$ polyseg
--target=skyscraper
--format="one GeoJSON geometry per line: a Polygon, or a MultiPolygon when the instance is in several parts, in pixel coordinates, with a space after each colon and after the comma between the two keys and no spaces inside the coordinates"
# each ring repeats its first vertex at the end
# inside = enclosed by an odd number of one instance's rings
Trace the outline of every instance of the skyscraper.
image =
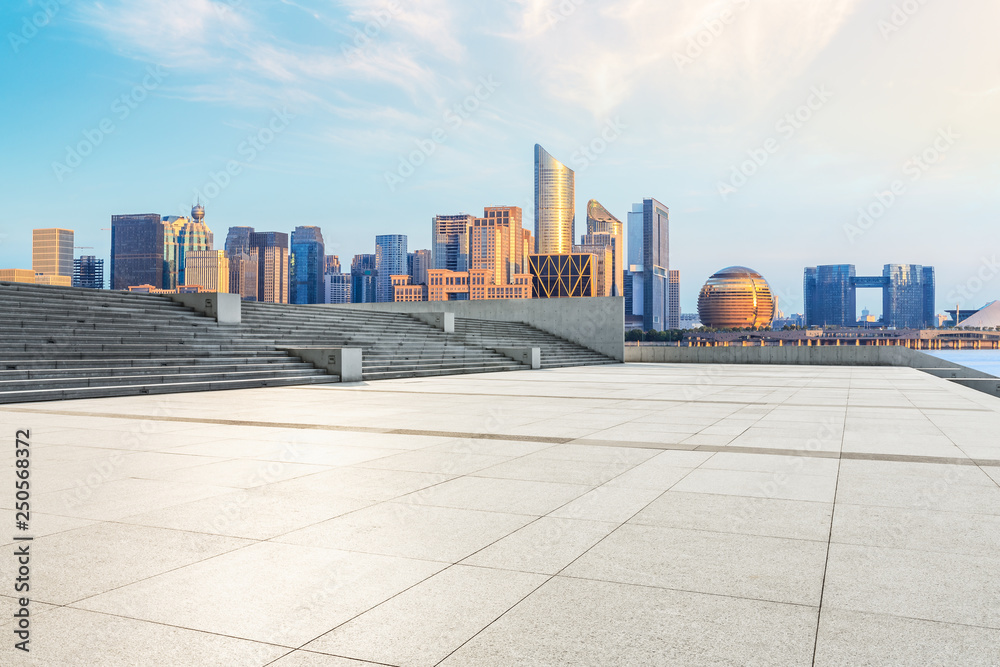
{"type": "Polygon", "coordinates": [[[886,326],[900,329],[905,328],[921,328],[933,326],[933,305],[935,288],[933,267],[928,267],[912,264],[885,264],[882,277],[887,281],[883,291],[883,321],[886,326]],[[930,317],[926,316],[930,304],[930,317]]]}
{"type": "Polygon", "coordinates": [[[614,249],[611,236],[607,234],[586,234],[581,237],[581,244],[573,246],[573,253],[584,253],[593,255],[594,277],[594,296],[604,297],[613,296],[614,284],[614,249]]]}
{"type": "MultiPolygon", "coordinates": [[[[522,208],[515,206],[496,206],[484,208],[484,217],[475,221],[475,226],[494,226],[500,229],[502,233],[501,243],[503,250],[504,273],[502,282],[508,283],[513,281],[513,275],[526,272],[526,265],[524,245],[524,233],[522,215],[522,208]]],[[[534,252],[533,247],[527,254],[534,252]]]]}
{"type": "Polygon", "coordinates": [[[431,259],[431,249],[421,249],[410,253],[413,259],[410,268],[410,274],[412,279],[412,283],[416,285],[427,285],[428,273],[432,266],[431,259]]]}
{"type": "Polygon", "coordinates": [[[554,158],[540,146],[535,144],[535,228],[536,254],[570,254],[575,238],[575,175],[573,171],[554,158]]]}
{"type": "Polygon", "coordinates": [[[280,232],[251,232],[250,237],[251,257],[256,261],[258,274],[257,300],[261,302],[288,303],[289,285],[288,234],[280,232]]]}
{"type": "Polygon", "coordinates": [[[104,261],[93,256],[83,256],[73,260],[73,271],[72,286],[77,287],[93,289],[104,289],[104,261]]]}
{"type": "Polygon", "coordinates": [[[165,288],[170,289],[186,284],[185,267],[185,256],[188,251],[209,251],[213,249],[214,241],[213,234],[204,221],[204,208],[199,204],[191,209],[191,218],[168,216],[163,218],[165,239],[164,244],[164,272],[163,283],[165,288]]]}
{"type": "Polygon", "coordinates": [[[641,204],[635,204],[628,216],[628,253],[629,273],[632,280],[631,291],[632,313],[626,312],[626,317],[642,315],[643,320],[642,329],[661,331],[666,328],[669,309],[669,209],[653,198],[645,198],[641,204]]]}
{"type": "Polygon", "coordinates": [[[127,290],[129,286],[149,284],[157,288],[164,288],[164,244],[165,238],[164,227],[159,214],[138,214],[134,215],[113,215],[111,233],[111,290],[127,290]]]}
{"type": "Polygon", "coordinates": [[[378,273],[376,296],[377,302],[392,302],[394,298],[394,291],[392,281],[392,275],[408,275],[407,268],[407,235],[391,234],[393,235],[376,235],[375,259],[376,269],[378,273]]]}
{"type": "Polygon", "coordinates": [[[475,217],[468,214],[440,215],[434,217],[432,221],[432,268],[454,271],[466,271],[469,267],[469,251],[471,230],[475,222],[475,217]]]}
{"type": "MultiPolygon", "coordinates": [[[[609,296],[622,296],[624,292],[624,224],[593,198],[588,202],[587,213],[587,236],[594,237],[601,235],[607,235],[610,241],[604,245],[611,245],[613,254],[613,264],[611,269],[613,285],[609,296]]],[[[593,244],[600,240],[592,237],[589,242],[593,244]]]]}
{"type": "Polygon", "coordinates": [[[342,273],[339,256],[335,255],[326,255],[325,264],[325,269],[324,273],[342,273]]]}
{"type": "Polygon", "coordinates": [[[73,276],[74,234],[73,230],[57,228],[47,228],[45,229],[34,229],[32,235],[32,269],[36,274],[42,274],[48,276],[73,276]]]}
{"type": "Polygon", "coordinates": [[[805,320],[807,326],[827,326],[848,327],[856,325],[856,270],[853,264],[823,265],[815,267],[807,267],[804,272],[804,284],[805,320]]]}
{"type": "Polygon", "coordinates": [[[338,272],[329,272],[324,275],[324,303],[332,304],[351,303],[351,295],[352,279],[351,275],[338,272]]]}
{"type": "Polygon", "coordinates": [[[291,235],[290,270],[290,303],[301,304],[324,303],[324,277],[326,266],[325,248],[321,228],[313,226],[297,226],[291,235]]]}
{"type": "Polygon", "coordinates": [[[877,288],[882,290],[883,304],[882,325],[893,328],[921,328],[935,325],[935,273],[933,267],[913,264],[885,264],[882,276],[856,276],[854,264],[807,267],[804,272],[805,322],[807,326],[857,326],[856,289],[861,288],[877,288]]]}
{"type": "Polygon", "coordinates": [[[185,256],[185,285],[196,285],[202,287],[204,291],[227,293],[230,291],[230,270],[229,261],[224,251],[207,250],[209,251],[188,251],[185,256]]]}
{"type": "Polygon", "coordinates": [[[258,292],[258,270],[257,261],[251,253],[250,236],[254,231],[254,227],[236,226],[229,228],[224,247],[230,270],[229,279],[229,292],[240,295],[243,300],[256,301],[258,292]]]}
{"type": "Polygon", "coordinates": [[[351,303],[372,303],[376,301],[376,293],[377,275],[375,254],[360,254],[353,257],[351,268],[351,303]]]}
{"type": "Polygon", "coordinates": [[[680,303],[680,279],[678,270],[669,270],[668,274],[669,282],[668,312],[667,317],[667,329],[673,330],[680,329],[680,318],[681,314],[680,303]]]}

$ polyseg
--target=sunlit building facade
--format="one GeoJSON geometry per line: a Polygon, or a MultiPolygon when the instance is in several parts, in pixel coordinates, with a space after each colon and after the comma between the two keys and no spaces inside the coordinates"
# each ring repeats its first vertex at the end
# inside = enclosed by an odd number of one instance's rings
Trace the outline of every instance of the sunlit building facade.
{"type": "Polygon", "coordinates": [[[168,290],[187,283],[185,272],[185,259],[188,252],[208,251],[213,249],[214,241],[213,234],[204,221],[204,209],[200,204],[192,207],[191,218],[172,216],[167,216],[162,219],[164,227],[163,287],[168,290]]]}
{"type": "Polygon", "coordinates": [[[680,328],[681,311],[680,304],[680,279],[678,270],[669,270],[668,275],[669,287],[667,329],[675,330],[680,328]]]}
{"type": "Polygon", "coordinates": [[[37,274],[42,274],[48,276],[73,276],[74,239],[74,231],[69,229],[53,228],[44,229],[34,229],[32,233],[32,270],[37,274]]]}
{"type": "Polygon", "coordinates": [[[726,268],[712,275],[702,288],[699,295],[698,306],[699,317],[703,325],[707,327],[724,329],[739,328],[769,329],[777,311],[777,303],[766,280],[757,272],[745,267],[735,266],[726,268]]]}
{"type": "Polygon", "coordinates": [[[596,244],[603,240],[612,247],[613,259],[611,268],[612,282],[612,288],[608,296],[622,296],[624,292],[624,274],[625,266],[624,247],[625,243],[624,234],[624,224],[598,202],[592,199],[588,202],[587,213],[587,238],[583,239],[583,244],[596,244]]]}
{"type": "Polygon", "coordinates": [[[531,276],[527,274],[515,274],[513,282],[498,284],[492,283],[492,273],[486,269],[474,269],[464,272],[455,272],[433,268],[428,272],[428,285],[414,285],[409,275],[400,275],[392,276],[395,302],[434,301],[494,300],[503,299],[532,299],[532,286],[531,276]]]}
{"type": "Polygon", "coordinates": [[[582,243],[573,247],[573,254],[591,254],[594,259],[594,296],[613,296],[612,292],[614,288],[614,247],[610,236],[606,234],[588,234],[581,236],[582,243]]]}
{"type": "Polygon", "coordinates": [[[326,273],[324,276],[324,303],[331,304],[336,304],[351,303],[351,274],[338,273],[326,273]]]}
{"type": "Polygon", "coordinates": [[[187,251],[185,258],[185,286],[200,286],[203,291],[229,293],[230,289],[230,270],[229,261],[224,251],[187,251]]]}
{"type": "Polygon", "coordinates": [[[289,257],[288,234],[280,232],[251,232],[249,241],[252,259],[256,262],[258,275],[257,300],[261,302],[276,303],[289,303],[289,257]]]}
{"type": "Polygon", "coordinates": [[[590,254],[559,254],[533,254],[528,257],[529,272],[532,280],[532,298],[550,298],[591,297],[595,296],[595,266],[594,256],[590,254]]]}
{"type": "Polygon", "coordinates": [[[542,255],[565,254],[571,253],[575,237],[575,173],[544,150],[540,145],[535,144],[535,253],[542,255]]]}
{"type": "Polygon", "coordinates": [[[431,268],[455,271],[466,271],[469,267],[469,251],[471,235],[471,230],[475,223],[475,216],[463,213],[456,215],[438,215],[433,218],[431,235],[432,243],[432,264],[431,268]]]}

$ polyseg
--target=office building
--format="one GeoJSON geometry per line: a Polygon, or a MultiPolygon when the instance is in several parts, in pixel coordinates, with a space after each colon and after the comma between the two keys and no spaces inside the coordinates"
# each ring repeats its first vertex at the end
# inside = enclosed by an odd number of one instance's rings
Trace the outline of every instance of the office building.
{"type": "Polygon", "coordinates": [[[331,272],[324,275],[324,303],[333,304],[351,303],[351,298],[352,276],[349,274],[331,272]]]}
{"type": "Polygon", "coordinates": [[[570,254],[575,238],[575,175],[573,171],[557,160],[536,143],[535,148],[535,253],[541,255],[570,254]]]}
{"type": "Polygon", "coordinates": [[[411,276],[413,284],[421,284],[426,285],[428,278],[428,272],[432,267],[432,253],[430,249],[420,249],[409,254],[409,275],[411,276]]]}
{"type": "Polygon", "coordinates": [[[492,226],[501,230],[501,239],[503,259],[504,264],[502,282],[511,283],[514,275],[525,273],[525,256],[534,252],[533,247],[525,251],[525,234],[530,238],[530,233],[523,228],[522,209],[516,206],[495,206],[484,208],[484,216],[475,221],[475,226],[492,226]]]}
{"type": "Polygon", "coordinates": [[[595,267],[594,256],[590,254],[537,254],[529,255],[528,260],[529,270],[532,280],[532,298],[550,298],[591,297],[595,296],[595,267]]]}
{"type": "Polygon", "coordinates": [[[69,229],[53,228],[34,229],[32,233],[32,270],[37,274],[48,276],[73,276],[74,242],[74,231],[69,229]]]}
{"type": "Polygon", "coordinates": [[[278,303],[288,303],[289,295],[289,259],[288,234],[280,232],[255,232],[250,233],[250,241],[251,258],[256,261],[258,277],[257,300],[261,302],[278,303]]]}
{"type": "Polygon", "coordinates": [[[230,258],[239,253],[250,254],[251,247],[250,242],[250,235],[255,232],[254,227],[238,226],[229,228],[224,247],[225,252],[230,258]]]}
{"type": "MultiPolygon", "coordinates": [[[[935,326],[935,272],[933,267],[913,264],[885,264],[882,276],[857,276],[854,264],[806,267],[804,271],[803,288],[805,307],[804,317],[807,326],[853,327],[858,325],[856,310],[856,289],[872,288],[882,290],[882,309],[881,326],[893,328],[919,328],[935,326]]],[[[872,323],[866,318],[865,325],[872,323]]]]}
{"type": "Polygon", "coordinates": [[[487,269],[474,269],[464,272],[455,272],[432,268],[428,273],[428,285],[414,285],[409,275],[400,275],[392,276],[395,302],[434,301],[496,300],[501,299],[532,299],[532,280],[529,274],[516,274],[512,283],[492,284],[493,273],[487,269]]]}
{"type": "Polygon", "coordinates": [[[321,229],[314,226],[298,226],[292,232],[289,259],[289,302],[296,304],[315,304],[324,302],[324,276],[326,269],[326,261],[325,246],[321,229]]]}
{"type": "Polygon", "coordinates": [[[185,260],[187,252],[212,251],[214,244],[213,234],[204,221],[204,208],[199,204],[191,208],[191,218],[172,216],[162,217],[164,229],[164,268],[163,285],[165,289],[170,289],[187,283],[185,272],[185,260]]]}
{"type": "Polygon", "coordinates": [[[668,300],[667,329],[673,330],[680,329],[680,318],[681,314],[680,303],[680,279],[678,270],[669,270],[668,275],[668,287],[669,291],[668,300]]]}
{"type": "Polygon", "coordinates": [[[766,280],[757,272],[745,267],[735,266],[726,268],[712,275],[702,288],[699,295],[698,306],[700,320],[706,327],[726,329],[738,328],[769,329],[777,311],[777,302],[766,280]]]}
{"type": "Polygon", "coordinates": [[[641,204],[634,204],[632,210],[628,215],[628,254],[629,274],[633,284],[628,288],[631,292],[631,312],[626,312],[626,319],[641,315],[643,319],[642,329],[661,331],[667,327],[669,308],[669,209],[654,198],[645,198],[641,204]]]}
{"type": "Polygon", "coordinates": [[[104,261],[93,256],[82,256],[73,260],[72,286],[77,287],[93,289],[104,289],[104,261]]]}
{"type": "Polygon", "coordinates": [[[433,218],[431,235],[432,243],[432,268],[454,271],[466,271],[469,267],[469,248],[471,232],[475,222],[475,217],[468,214],[438,215],[433,218]]]}
{"type": "Polygon", "coordinates": [[[111,231],[111,290],[127,290],[129,286],[142,285],[151,285],[157,288],[164,288],[164,251],[165,233],[160,214],[136,214],[134,215],[113,215],[111,231]]]}
{"type": "Polygon", "coordinates": [[[185,287],[197,286],[201,287],[202,291],[226,293],[230,292],[230,266],[225,251],[208,250],[210,251],[188,251],[185,256],[185,268],[184,273],[186,281],[185,287]]]}
{"type": "Polygon", "coordinates": [[[47,275],[38,273],[28,269],[0,269],[0,281],[37,284],[42,285],[53,285],[70,287],[72,283],[72,276],[47,275]]]}
{"type": "Polygon", "coordinates": [[[375,259],[376,270],[378,274],[377,281],[376,298],[377,302],[392,302],[394,298],[392,276],[399,275],[407,275],[407,235],[391,234],[376,236],[375,259]]]}
{"type": "Polygon", "coordinates": [[[351,268],[351,303],[371,303],[376,302],[376,292],[377,280],[376,259],[374,254],[360,254],[353,257],[351,268]]]}
{"type": "MultiPolygon", "coordinates": [[[[611,268],[612,280],[612,288],[608,296],[622,296],[624,292],[624,272],[625,268],[624,245],[624,224],[619,220],[597,201],[592,199],[588,202],[587,213],[587,236],[591,244],[601,241],[605,241],[604,245],[611,245],[613,253],[613,263],[611,268]]],[[[589,242],[584,239],[584,245],[589,242]]]]}
{"type": "Polygon", "coordinates": [[[242,300],[251,301],[257,301],[258,280],[259,282],[257,260],[251,253],[250,236],[255,231],[253,227],[239,226],[229,228],[224,246],[224,250],[229,263],[229,292],[240,295],[242,300]]]}
{"type": "Polygon", "coordinates": [[[606,234],[586,234],[581,237],[581,244],[573,246],[573,254],[591,254],[594,262],[594,296],[611,296],[614,288],[614,248],[611,237],[606,234]]]}
{"type": "Polygon", "coordinates": [[[333,273],[337,274],[342,273],[341,264],[338,255],[326,255],[325,262],[325,268],[324,273],[333,273]]]}

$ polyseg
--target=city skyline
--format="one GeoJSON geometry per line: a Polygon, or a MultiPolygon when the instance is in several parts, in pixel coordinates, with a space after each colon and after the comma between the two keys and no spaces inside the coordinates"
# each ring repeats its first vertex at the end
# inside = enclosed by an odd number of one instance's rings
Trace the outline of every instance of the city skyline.
{"type": "Polygon", "coordinates": [[[63,3],[43,25],[21,34],[39,5],[17,1],[2,8],[10,30],[4,86],[19,93],[0,113],[11,134],[2,179],[8,189],[0,266],[25,266],[21,253],[31,228],[74,227],[79,245],[108,260],[107,219],[121,210],[183,215],[200,193],[220,232],[230,226],[320,226],[332,252],[347,257],[367,248],[373,235],[400,232],[421,243],[427,219],[443,211],[477,211],[484,203],[519,205],[530,222],[532,144],[539,143],[576,172],[576,212],[595,198],[620,219],[642,197],[655,196],[672,208],[675,252],[670,265],[682,271],[682,310],[693,311],[697,285],[721,266],[749,263],[766,276],[789,310],[801,311],[801,267],[840,262],[875,268],[890,260],[938,266],[938,308],[982,306],[997,290],[961,294],[985,262],[961,243],[931,244],[942,220],[957,219],[961,233],[993,247],[1000,200],[992,194],[1000,132],[991,121],[1000,105],[1000,87],[985,55],[996,51],[989,28],[1000,16],[996,3],[972,2],[975,23],[933,2],[895,19],[891,6],[847,0],[814,3],[794,13],[775,11],[771,2],[732,2],[729,23],[720,23],[721,8],[693,2],[564,2],[500,3],[481,8],[444,0],[415,6],[350,2],[333,9],[309,3],[270,5],[203,0],[151,5],[112,2],[63,3]],[[614,45],[631,44],[627,58],[614,45]]]}

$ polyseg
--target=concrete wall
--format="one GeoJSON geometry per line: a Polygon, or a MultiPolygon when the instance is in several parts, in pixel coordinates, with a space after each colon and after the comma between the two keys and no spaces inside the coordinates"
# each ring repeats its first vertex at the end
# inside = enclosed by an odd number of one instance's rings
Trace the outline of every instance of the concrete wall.
{"type": "Polygon", "coordinates": [[[624,299],[620,297],[595,297],[591,298],[462,301],[360,304],[331,304],[324,307],[407,313],[452,312],[457,317],[501,321],[523,322],[621,361],[625,359],[624,332],[624,299]]]}

